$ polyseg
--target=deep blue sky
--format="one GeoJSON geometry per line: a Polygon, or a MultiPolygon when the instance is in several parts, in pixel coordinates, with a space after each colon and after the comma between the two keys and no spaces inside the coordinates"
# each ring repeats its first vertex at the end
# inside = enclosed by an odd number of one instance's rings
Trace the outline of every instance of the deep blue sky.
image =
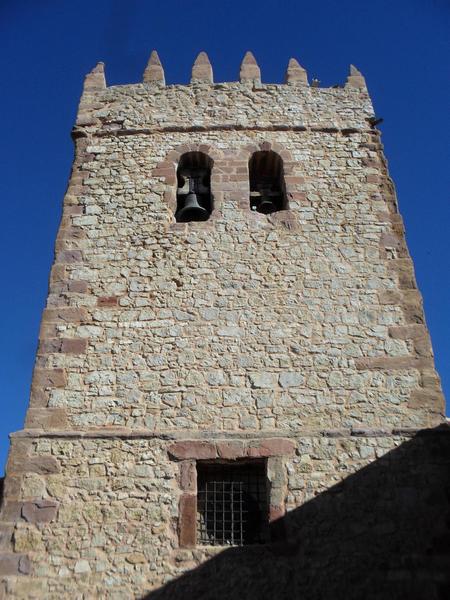
{"type": "Polygon", "coordinates": [[[365,74],[377,115],[384,117],[383,140],[407,229],[407,238],[424,302],[438,369],[449,397],[450,393],[450,353],[448,345],[450,330],[450,272],[448,176],[449,109],[450,104],[449,55],[450,5],[448,0],[277,0],[193,0],[189,1],[125,0],[0,0],[0,27],[1,127],[0,166],[2,290],[0,296],[0,475],[6,456],[9,432],[22,428],[27,403],[41,312],[44,306],[55,238],[73,151],[69,134],[74,121],[84,75],[100,60],[105,61],[108,85],[139,82],[152,47],[157,49],[164,65],[167,83],[187,83],[192,64],[199,50],[206,50],[212,62],[216,81],[236,80],[242,55],[251,48],[260,64],[264,82],[281,82],[288,59],[294,55],[308,71],[310,78],[316,77],[326,86],[344,82],[351,62],[365,74]]]}

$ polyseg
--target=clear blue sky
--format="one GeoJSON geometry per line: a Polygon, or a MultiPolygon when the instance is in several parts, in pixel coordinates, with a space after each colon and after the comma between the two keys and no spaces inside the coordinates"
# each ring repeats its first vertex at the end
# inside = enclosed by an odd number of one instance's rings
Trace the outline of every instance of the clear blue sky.
{"type": "Polygon", "coordinates": [[[0,179],[1,215],[0,254],[2,266],[0,305],[0,475],[6,457],[9,432],[22,428],[27,403],[41,312],[44,306],[55,238],[73,151],[69,134],[74,121],[84,75],[100,60],[105,61],[108,84],[140,82],[151,49],[156,47],[164,65],[167,83],[187,83],[195,56],[202,49],[210,55],[216,81],[236,80],[242,55],[251,48],[260,65],[264,82],[282,82],[288,58],[294,56],[325,86],[344,82],[351,62],[365,74],[377,115],[384,117],[383,140],[407,229],[407,238],[424,302],[439,371],[448,396],[450,392],[450,271],[448,173],[449,108],[450,104],[449,56],[450,4],[447,0],[277,0],[219,0],[165,1],[149,0],[0,0],[0,44],[1,110],[0,179]]]}

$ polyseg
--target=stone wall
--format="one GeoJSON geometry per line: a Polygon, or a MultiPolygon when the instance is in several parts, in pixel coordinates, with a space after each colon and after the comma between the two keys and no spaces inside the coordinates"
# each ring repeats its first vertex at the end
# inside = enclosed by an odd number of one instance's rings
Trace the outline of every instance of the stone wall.
{"type": "MultiPolygon", "coordinates": [[[[290,63],[286,85],[262,84],[256,62],[244,60],[240,82],[213,84],[205,57],[196,64],[191,85],[164,87],[161,66],[153,55],[142,84],[106,87],[101,65],[87,77],[74,134],[76,152],[59,230],[24,431],[13,435],[1,519],[0,573],[4,592],[15,598],[131,598],[156,588],[208,558],[213,549],[196,548],[191,512],[196,489],[188,475],[198,459],[260,457],[266,461],[271,488],[270,520],[282,525],[282,538],[297,546],[297,513],[308,514],[314,527],[330,527],[327,503],[325,520],[314,520],[317,499],[344,481],[365,481],[365,465],[384,465],[383,455],[406,443],[416,430],[438,426],[443,420],[443,400],[413,269],[364,79],[354,68],[345,86],[334,88],[309,87],[300,66],[290,63]],[[201,151],[213,160],[211,187],[215,208],[207,222],[175,223],[176,166],[183,152],[201,151]],[[283,159],[288,209],[267,215],[249,211],[248,161],[255,151],[272,149],[283,159]]],[[[441,481],[447,438],[439,432],[434,455],[424,452],[427,475],[414,472],[413,460],[405,459],[410,489],[441,481]]],[[[356,485],[352,485],[344,523],[357,505],[360,524],[371,513],[356,485]]],[[[307,564],[308,578],[334,558],[328,554],[307,564]]],[[[371,525],[389,533],[393,518],[385,525],[380,513],[371,525]]],[[[402,497],[402,484],[388,480],[394,498],[402,497]]],[[[409,545],[411,555],[426,536],[425,532],[409,545]]],[[[443,507],[439,493],[429,520],[443,507]]],[[[339,567],[329,575],[339,590],[339,567]]],[[[415,510],[423,509],[423,499],[414,497],[415,510]]],[[[414,457],[425,444],[413,441],[414,457]]],[[[342,530],[334,531],[333,553],[342,530]]],[[[428,528],[433,545],[438,529],[428,528]]],[[[384,538],[378,556],[386,552],[384,538]]],[[[348,549],[360,556],[361,547],[348,549]]],[[[391,568],[398,579],[399,565],[391,568]]]]}
{"type": "MultiPolygon", "coordinates": [[[[185,456],[173,456],[173,447],[185,438],[156,435],[141,437],[102,434],[66,435],[20,433],[13,436],[9,468],[7,500],[3,508],[3,519],[16,522],[14,526],[2,526],[3,550],[16,558],[18,574],[7,578],[7,589],[13,598],[138,598],[188,571],[188,575],[156,593],[155,598],[230,598],[230,586],[236,586],[236,598],[288,598],[301,591],[313,598],[382,598],[381,589],[392,599],[404,598],[407,590],[428,588],[427,598],[435,600],[439,585],[449,584],[442,570],[446,554],[445,534],[450,513],[446,498],[450,489],[450,429],[414,435],[410,433],[347,431],[300,432],[285,443],[292,444],[294,452],[282,460],[281,473],[284,480],[282,496],[289,511],[284,518],[285,541],[258,547],[254,546],[222,552],[224,547],[178,547],[179,505],[183,486],[178,469],[185,456]],[[326,573],[326,582],[315,587],[312,582],[319,572],[326,573]],[[280,595],[270,595],[273,586],[279,586],[280,595]],[[355,588],[347,587],[348,578],[355,578],[355,588]],[[207,573],[195,570],[203,561],[207,573]],[[421,568],[421,577],[413,573],[421,568]]],[[[264,441],[264,437],[234,434],[233,441],[258,449],[264,441]]],[[[230,447],[230,439],[201,435],[192,443],[230,447]]]]}

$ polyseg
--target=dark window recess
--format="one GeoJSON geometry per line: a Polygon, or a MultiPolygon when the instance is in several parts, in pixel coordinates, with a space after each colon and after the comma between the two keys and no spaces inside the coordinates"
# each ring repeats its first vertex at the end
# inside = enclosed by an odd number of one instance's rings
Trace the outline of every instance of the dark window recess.
{"type": "Polygon", "coordinates": [[[236,546],[263,543],[268,540],[268,485],[266,473],[266,466],[264,461],[255,461],[251,463],[197,463],[197,478],[198,486],[197,509],[197,538],[199,544],[210,545],[231,545],[236,546]]]}
{"type": "Polygon", "coordinates": [[[213,161],[205,154],[201,152],[190,152],[181,156],[177,172],[177,210],[175,216],[177,222],[204,221],[209,218],[213,208],[211,189],[211,172],[213,161]]]}
{"type": "Polygon", "coordinates": [[[283,169],[283,162],[280,156],[272,151],[260,151],[254,153],[249,162],[250,190],[250,204],[251,210],[266,214],[271,213],[288,208],[286,199],[283,169]]]}

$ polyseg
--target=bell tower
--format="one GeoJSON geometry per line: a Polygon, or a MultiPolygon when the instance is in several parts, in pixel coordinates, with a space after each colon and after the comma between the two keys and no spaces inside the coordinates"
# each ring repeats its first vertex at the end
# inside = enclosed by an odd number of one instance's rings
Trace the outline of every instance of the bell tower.
{"type": "Polygon", "coordinates": [[[107,86],[102,62],[86,77],[74,132],[75,158],[63,206],[24,429],[12,434],[0,523],[0,598],[142,598],[297,598],[350,598],[405,597],[415,589],[434,599],[446,578],[435,557],[446,516],[441,497],[449,437],[444,424],[444,404],[414,271],[364,76],[353,66],[345,84],[328,89],[309,84],[306,71],[294,58],[289,61],[284,85],[263,83],[255,57],[247,52],[237,82],[215,83],[209,57],[202,52],[194,63],[190,85],[166,85],[160,58],[153,51],[141,84],[107,86]],[[401,545],[406,567],[395,549],[401,545]]]}

